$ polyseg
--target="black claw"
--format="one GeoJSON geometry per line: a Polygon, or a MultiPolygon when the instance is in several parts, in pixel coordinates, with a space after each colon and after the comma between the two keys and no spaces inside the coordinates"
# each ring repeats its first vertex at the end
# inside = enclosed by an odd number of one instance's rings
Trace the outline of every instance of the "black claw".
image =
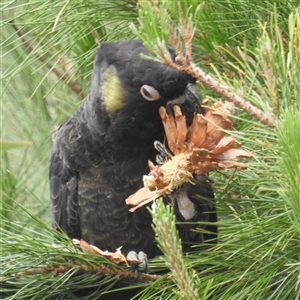
{"type": "Polygon", "coordinates": [[[158,154],[157,156],[156,154],[156,162],[157,164],[161,164],[165,161],[164,157],[158,154]]]}
{"type": "Polygon", "coordinates": [[[141,265],[143,269],[144,273],[145,272],[147,271],[148,263],[148,259],[147,254],[142,251],[141,250],[138,254],[138,259],[142,262],[141,265]]]}
{"type": "Polygon", "coordinates": [[[160,153],[157,155],[156,156],[156,162],[159,164],[161,164],[165,162],[169,156],[169,155],[166,149],[162,143],[158,141],[155,141],[154,144],[155,149],[160,153]]]}
{"type": "Polygon", "coordinates": [[[134,275],[134,280],[136,281],[138,277],[139,273],[138,269],[138,265],[134,265],[133,267],[134,275]]]}
{"type": "MultiPolygon", "coordinates": [[[[133,260],[138,260],[138,256],[136,252],[135,251],[131,251],[127,254],[127,258],[133,260]]],[[[134,265],[132,264],[131,266],[134,273],[134,280],[137,280],[138,276],[138,265],[134,265]]]]}

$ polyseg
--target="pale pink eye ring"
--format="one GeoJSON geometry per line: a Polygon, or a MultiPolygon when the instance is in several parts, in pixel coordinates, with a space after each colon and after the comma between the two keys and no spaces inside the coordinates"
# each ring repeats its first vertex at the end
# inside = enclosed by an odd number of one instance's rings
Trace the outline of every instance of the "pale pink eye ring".
{"type": "Polygon", "coordinates": [[[150,101],[154,101],[160,99],[161,97],[159,93],[154,87],[147,85],[143,85],[140,90],[141,95],[147,100],[150,101]]]}

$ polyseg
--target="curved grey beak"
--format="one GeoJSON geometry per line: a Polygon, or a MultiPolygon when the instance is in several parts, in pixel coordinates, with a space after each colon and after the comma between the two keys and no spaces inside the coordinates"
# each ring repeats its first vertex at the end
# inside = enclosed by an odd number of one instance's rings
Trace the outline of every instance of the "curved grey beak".
{"type": "Polygon", "coordinates": [[[168,114],[173,114],[173,107],[176,105],[180,106],[182,113],[182,114],[186,116],[187,126],[191,125],[192,121],[193,121],[194,113],[204,113],[204,111],[202,107],[201,106],[201,100],[193,84],[189,83],[187,86],[185,91],[183,95],[182,95],[178,98],[168,102],[166,106],[166,111],[167,109],[168,114]]]}

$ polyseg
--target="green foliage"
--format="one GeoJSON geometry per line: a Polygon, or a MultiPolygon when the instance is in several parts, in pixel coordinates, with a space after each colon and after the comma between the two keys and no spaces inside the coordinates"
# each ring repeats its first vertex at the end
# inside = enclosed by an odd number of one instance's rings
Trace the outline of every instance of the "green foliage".
{"type": "Polygon", "coordinates": [[[299,199],[300,191],[300,169],[299,165],[300,157],[300,145],[299,141],[300,135],[300,111],[299,107],[292,107],[285,110],[282,116],[282,119],[278,128],[279,150],[279,155],[281,159],[279,166],[282,171],[283,179],[281,183],[280,193],[282,198],[286,200],[287,209],[289,212],[290,220],[295,230],[300,231],[300,197],[299,199]]]}
{"type": "Polygon", "coordinates": [[[173,279],[176,283],[178,288],[178,291],[175,289],[172,290],[177,294],[177,299],[198,299],[195,278],[191,277],[184,263],[180,240],[176,229],[175,222],[175,216],[173,212],[173,208],[170,206],[165,206],[162,200],[157,200],[155,208],[152,213],[154,225],[154,229],[156,233],[157,238],[156,238],[162,252],[165,253],[165,257],[166,265],[172,273],[173,279]]]}
{"type": "MultiPolygon", "coordinates": [[[[76,295],[80,298],[80,292],[85,292],[85,299],[95,299],[109,291],[111,287],[118,281],[118,277],[123,277],[124,283],[130,284],[134,286],[134,280],[128,276],[129,271],[112,263],[104,258],[94,255],[83,253],[75,246],[72,243],[68,237],[52,230],[49,225],[42,222],[35,216],[30,214],[24,207],[20,207],[20,211],[25,217],[30,218],[32,222],[29,228],[23,228],[23,222],[16,222],[12,223],[7,220],[3,219],[4,223],[7,223],[7,229],[0,228],[1,237],[2,241],[1,246],[1,261],[0,294],[2,299],[76,299],[76,295]],[[110,272],[117,276],[109,276],[110,272]]],[[[106,299],[114,299],[112,295],[106,299]]]]}
{"type": "MultiPolygon", "coordinates": [[[[7,299],[96,299],[117,288],[124,298],[134,297],[138,299],[191,299],[195,297],[202,299],[300,299],[299,274],[300,246],[300,146],[299,142],[300,114],[300,10],[298,1],[247,1],[243,0],[225,1],[137,1],[124,0],[110,1],[6,1],[2,2],[3,20],[2,98],[1,103],[2,116],[1,136],[4,140],[21,141],[32,141],[32,146],[1,150],[1,262],[0,295],[7,299]],[[254,157],[247,162],[249,169],[234,173],[226,172],[210,174],[214,181],[219,217],[219,243],[208,249],[200,245],[190,255],[182,254],[171,211],[159,203],[154,217],[158,241],[165,255],[150,261],[149,273],[160,273],[168,267],[171,271],[150,282],[135,282],[119,275],[123,271],[131,271],[126,267],[117,267],[102,259],[83,254],[66,238],[51,230],[48,185],[48,161],[54,129],[74,111],[87,93],[95,49],[100,42],[133,38],[138,35],[155,55],[155,44],[168,42],[171,35],[182,26],[186,26],[188,18],[194,23],[193,61],[223,84],[275,118],[276,129],[266,127],[239,109],[235,117],[235,131],[230,131],[254,157]],[[90,269],[104,265],[108,266],[113,275],[105,276],[90,269]],[[60,239],[58,243],[70,252],[50,246],[56,238],[60,239]],[[84,288],[89,291],[88,297],[77,293],[84,288]]],[[[199,84],[199,92],[213,101],[219,100],[220,96],[199,84]]],[[[113,293],[106,296],[113,300],[113,293]]],[[[122,299],[119,293],[116,299],[122,299]]]]}

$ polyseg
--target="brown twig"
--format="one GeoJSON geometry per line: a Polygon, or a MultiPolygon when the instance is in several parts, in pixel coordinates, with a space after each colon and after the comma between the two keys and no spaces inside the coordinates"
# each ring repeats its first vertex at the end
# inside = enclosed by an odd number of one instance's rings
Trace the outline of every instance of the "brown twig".
{"type": "Polygon", "coordinates": [[[245,111],[250,115],[270,127],[275,127],[274,118],[265,113],[258,108],[254,106],[247,100],[231,91],[225,86],[221,84],[211,76],[206,73],[201,69],[193,63],[183,69],[192,76],[196,78],[203,83],[221,95],[229,101],[233,102],[237,106],[245,111]]]}
{"type": "Polygon", "coordinates": [[[5,277],[1,277],[0,281],[4,282],[14,277],[28,275],[47,274],[51,273],[55,275],[62,274],[66,273],[72,269],[77,273],[82,273],[95,274],[100,276],[102,275],[107,276],[107,275],[120,277],[121,278],[126,278],[143,282],[149,282],[154,281],[162,277],[158,275],[139,273],[136,276],[136,272],[131,271],[121,268],[114,270],[104,265],[96,266],[91,266],[84,263],[81,264],[59,265],[55,264],[51,265],[42,265],[38,267],[29,269],[29,270],[17,273],[13,275],[5,277]]]}
{"type": "Polygon", "coordinates": [[[170,42],[175,44],[175,48],[177,52],[177,56],[175,62],[170,58],[170,54],[162,49],[156,49],[159,56],[165,64],[181,72],[186,72],[210,88],[218,93],[229,101],[234,103],[237,106],[245,111],[250,115],[270,127],[275,127],[275,121],[273,117],[265,113],[253,105],[242,97],[231,91],[225,86],[220,83],[210,75],[206,73],[192,62],[192,40],[194,33],[194,27],[190,18],[186,24],[182,23],[179,29],[172,28],[170,38],[170,42]]]}
{"type": "MultiPolygon", "coordinates": [[[[79,95],[82,99],[85,98],[84,92],[77,86],[75,82],[69,79],[69,77],[62,73],[56,68],[52,66],[49,62],[46,62],[45,58],[41,55],[36,54],[36,56],[40,61],[46,65],[48,69],[56,75],[59,79],[60,80],[64,81],[75,93],[79,95]]],[[[25,35],[15,24],[13,20],[9,21],[9,22],[16,33],[20,38],[25,47],[29,52],[33,52],[35,50],[34,49],[25,37],[25,35]]]]}

